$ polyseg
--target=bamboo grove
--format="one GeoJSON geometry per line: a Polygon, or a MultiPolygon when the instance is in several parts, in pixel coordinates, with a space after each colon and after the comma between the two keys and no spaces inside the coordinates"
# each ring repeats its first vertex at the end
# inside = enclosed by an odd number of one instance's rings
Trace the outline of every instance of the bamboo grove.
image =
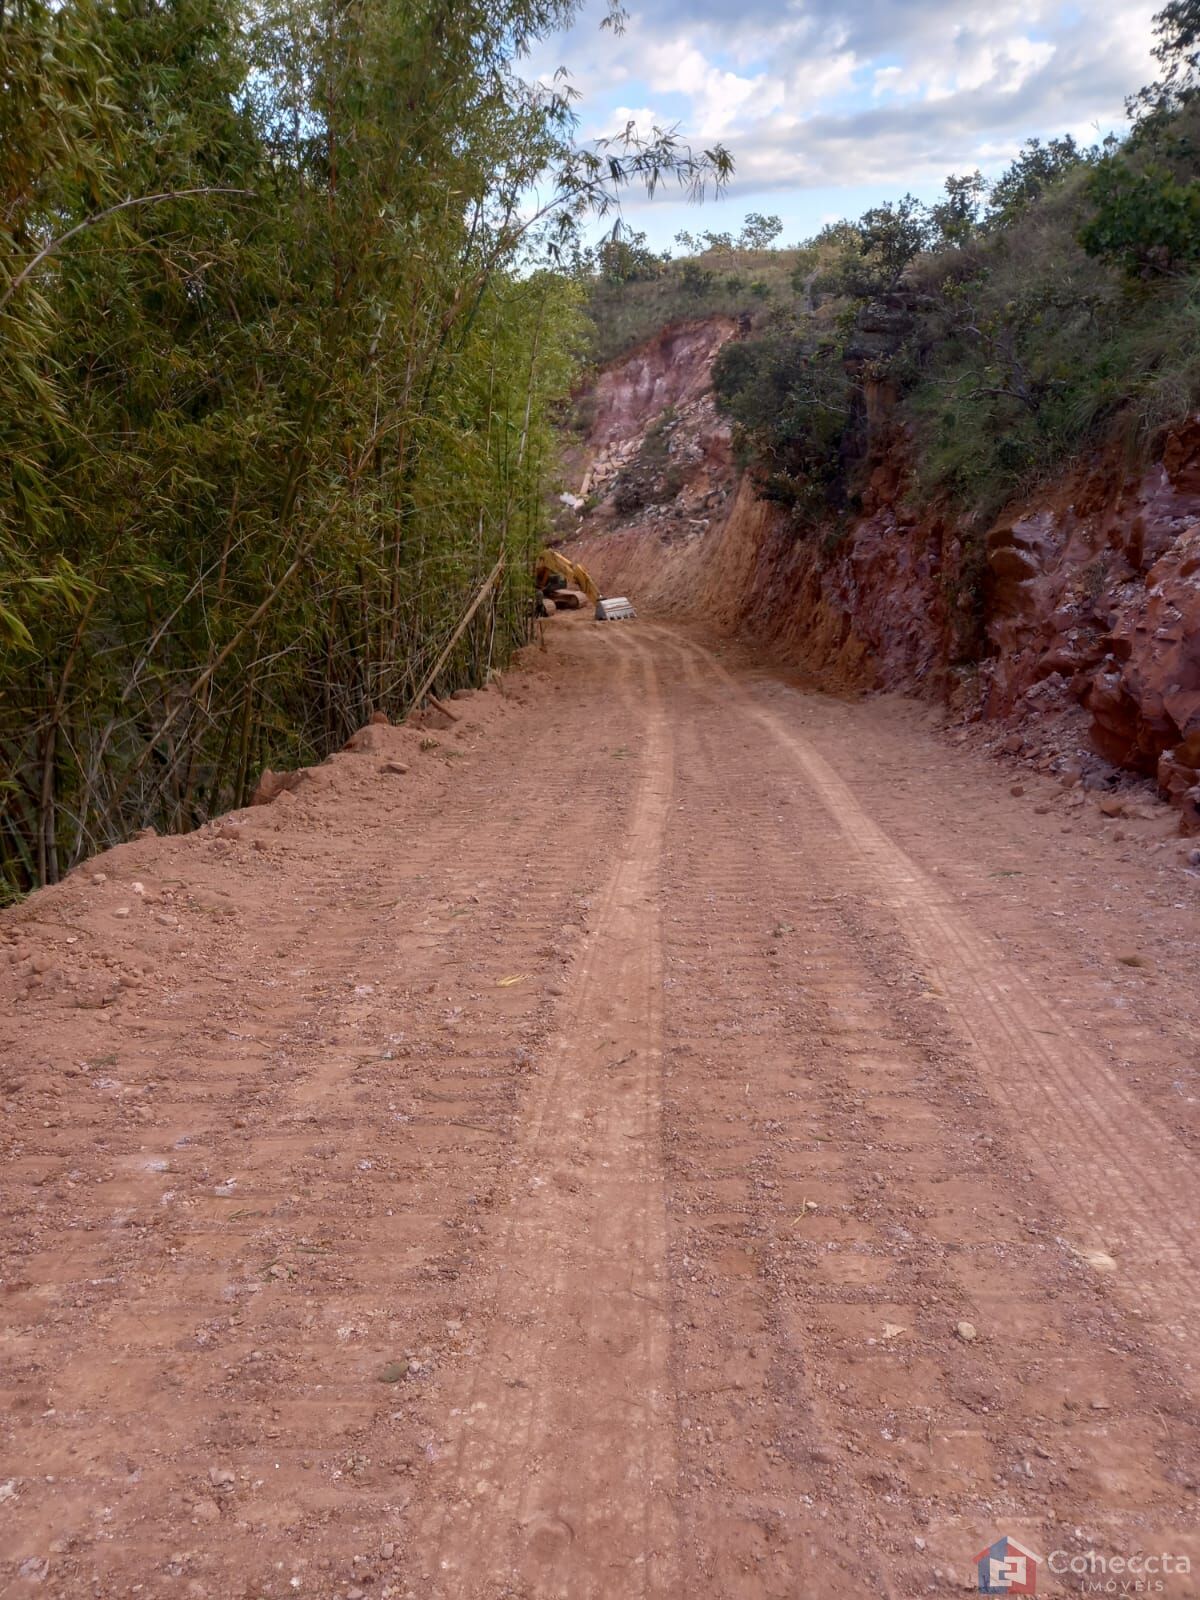
{"type": "Polygon", "coordinates": [[[527,635],[530,561],[552,473],[552,414],[573,378],[578,291],[551,260],[584,213],[608,210],[624,184],[674,178],[694,192],[730,171],[721,149],[694,156],[667,133],[577,148],[569,88],[528,86],[515,68],[532,41],[569,21],[575,0],[182,0],[0,0],[0,894],[54,881],[92,851],[148,825],[182,830],[246,798],[263,763],[293,764],[335,747],[374,710],[402,713],[489,573],[502,560],[501,576],[448,661],[437,687],[476,681],[527,635]]]}

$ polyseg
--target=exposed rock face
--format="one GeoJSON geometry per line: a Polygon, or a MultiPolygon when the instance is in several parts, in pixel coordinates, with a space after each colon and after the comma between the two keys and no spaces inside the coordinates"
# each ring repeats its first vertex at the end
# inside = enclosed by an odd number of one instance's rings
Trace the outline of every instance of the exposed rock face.
{"type": "Polygon", "coordinates": [[[1158,778],[1161,786],[1187,812],[1186,796],[1200,781],[1200,437],[1200,423],[1193,421],[1169,437],[1161,462],[1136,479],[1127,479],[1106,461],[1073,476],[1047,504],[1004,522],[988,536],[990,582],[988,633],[995,651],[987,665],[988,687],[983,704],[985,714],[1004,715],[1054,672],[1061,675],[1091,715],[1091,738],[1097,751],[1115,764],[1158,778]]]}
{"type": "Polygon", "coordinates": [[[1145,584],[1118,617],[1107,641],[1110,651],[1085,694],[1094,716],[1097,741],[1115,761],[1148,772],[1156,771],[1164,751],[1176,751],[1175,760],[1195,769],[1200,763],[1200,553],[1200,523],[1189,526],[1148,573],[1145,584]]]}
{"type": "Polygon", "coordinates": [[[594,418],[589,431],[591,448],[599,454],[615,443],[627,443],[639,435],[668,408],[678,408],[711,393],[711,367],[720,348],[736,331],[736,324],[728,318],[712,318],[667,328],[598,375],[593,392],[594,418]]]}
{"type": "Polygon", "coordinates": [[[666,331],[608,370],[598,381],[587,490],[594,498],[578,554],[605,588],[632,592],[643,605],[700,614],[723,627],[744,630],[843,686],[905,690],[935,696],[967,714],[1015,721],[1089,712],[1092,743],[1101,758],[1156,779],[1183,812],[1185,826],[1200,831],[1200,417],[1171,433],[1155,466],[1132,476],[1113,452],[1079,466],[1050,491],[1014,506],[982,536],[936,510],[915,514],[906,504],[905,441],[889,431],[894,395],[881,392],[867,397],[874,464],[857,518],[843,528],[798,536],[778,508],[758,500],[748,479],[736,480],[727,428],[713,405],[708,379],[716,351],[737,330],[719,319],[666,331]],[[614,509],[613,494],[626,463],[645,460],[646,433],[668,413],[663,469],[680,466],[678,491],[624,516],[614,509]]]}
{"type": "Polygon", "coordinates": [[[718,415],[711,387],[712,364],[721,347],[735,332],[734,322],[721,318],[666,329],[599,376],[592,398],[593,418],[581,464],[577,498],[590,506],[590,526],[616,526],[636,515],[642,523],[656,523],[661,536],[687,537],[706,530],[715,515],[726,511],[735,483],[728,422],[718,415]]]}

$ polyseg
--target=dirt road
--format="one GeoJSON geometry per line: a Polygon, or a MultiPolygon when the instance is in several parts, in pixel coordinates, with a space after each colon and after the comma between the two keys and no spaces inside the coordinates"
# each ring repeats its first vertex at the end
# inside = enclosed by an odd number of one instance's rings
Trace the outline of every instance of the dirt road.
{"type": "Polygon", "coordinates": [[[1197,1404],[1200,882],[1157,822],[1113,825],[1040,778],[1019,782],[897,701],[847,705],[781,681],[732,650],[648,623],[604,628],[563,616],[502,689],[459,702],[460,722],[438,734],[375,728],[276,802],[184,840],[138,839],[0,918],[0,1056],[5,1234],[0,1274],[0,1594],[59,1596],[462,1600],[893,1596],[975,1589],[978,1553],[1007,1535],[1042,1557],[1039,1594],[1088,1592],[1112,1558],[1151,1557],[1149,1593],[1197,1593],[1200,1451],[1197,1404]]]}

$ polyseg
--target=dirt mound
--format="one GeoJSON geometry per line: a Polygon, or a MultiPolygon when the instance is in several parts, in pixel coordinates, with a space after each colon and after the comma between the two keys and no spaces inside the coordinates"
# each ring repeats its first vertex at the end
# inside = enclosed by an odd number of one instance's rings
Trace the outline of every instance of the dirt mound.
{"type": "MultiPolygon", "coordinates": [[[[453,785],[455,763],[510,712],[499,685],[474,697],[459,722],[443,719],[442,730],[372,724],[356,732],[344,749],[317,766],[284,773],[264,771],[250,807],[221,815],[190,835],[159,837],[152,832],[88,859],[59,884],[40,891],[0,918],[0,961],[11,993],[30,1005],[48,1003],[56,1012],[113,1010],[119,1016],[138,997],[176,979],[180,963],[208,955],[221,944],[223,924],[251,913],[276,875],[293,837],[315,838],[378,823],[381,808],[396,818],[417,813],[453,785]]],[[[508,679],[508,698],[519,703],[524,677],[541,669],[528,650],[508,679]]]]}

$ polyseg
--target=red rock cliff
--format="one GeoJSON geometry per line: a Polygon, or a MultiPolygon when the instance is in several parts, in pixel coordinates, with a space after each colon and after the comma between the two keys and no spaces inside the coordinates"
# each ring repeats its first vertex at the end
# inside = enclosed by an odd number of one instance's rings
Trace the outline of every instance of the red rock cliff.
{"type": "Polygon", "coordinates": [[[1079,465],[1050,490],[1010,507],[982,539],[951,515],[907,506],[903,440],[886,447],[890,396],[879,396],[871,422],[876,460],[858,517],[843,526],[802,536],[734,470],[727,426],[712,403],[711,361],[735,327],[714,319],[665,330],[600,375],[579,489],[587,501],[574,549],[608,592],[629,590],[644,607],[700,614],[725,629],[749,631],[793,662],[849,688],[903,690],[933,696],[968,714],[1020,724],[1066,706],[1086,709],[1092,748],[1116,765],[1153,776],[1183,810],[1185,826],[1200,830],[1200,418],[1171,433],[1152,467],[1131,475],[1113,453],[1079,465]]]}

